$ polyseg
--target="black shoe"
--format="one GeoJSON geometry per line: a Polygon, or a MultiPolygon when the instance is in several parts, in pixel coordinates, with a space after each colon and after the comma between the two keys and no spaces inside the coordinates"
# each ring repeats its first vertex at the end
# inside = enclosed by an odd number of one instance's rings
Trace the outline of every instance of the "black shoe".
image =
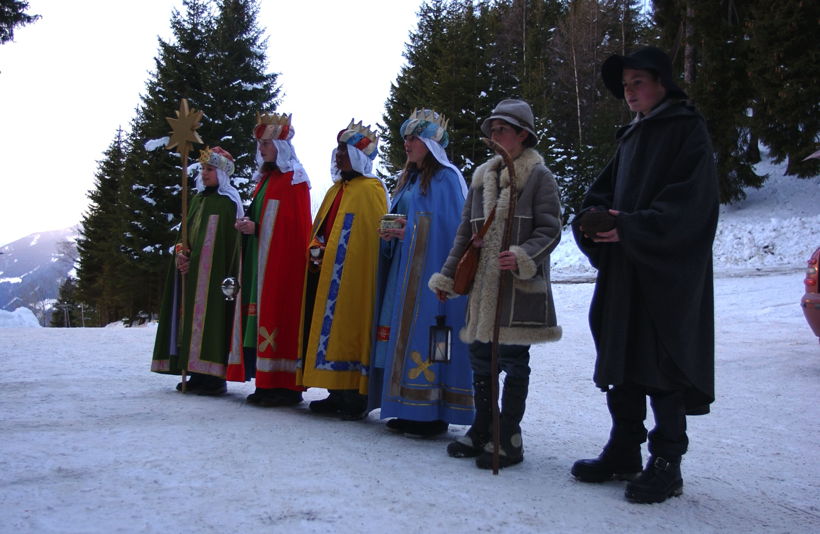
{"type": "Polygon", "coordinates": [[[267,388],[259,388],[257,387],[254,392],[246,397],[246,402],[255,405],[260,406],[264,399],[272,395],[274,390],[267,388]]]}
{"type": "Polygon", "coordinates": [[[291,390],[283,388],[275,388],[267,389],[257,388],[256,392],[248,396],[247,401],[252,404],[262,407],[276,407],[293,406],[300,403],[303,400],[301,391],[291,390]]]}
{"type": "Polygon", "coordinates": [[[344,391],[343,401],[339,413],[340,419],[347,421],[354,421],[364,419],[369,413],[367,396],[359,394],[356,390],[344,391]]]}
{"type": "Polygon", "coordinates": [[[593,483],[598,483],[610,480],[633,480],[641,471],[642,467],[640,449],[626,454],[614,452],[605,449],[598,458],[577,460],[572,466],[571,473],[578,481],[593,483]]]}
{"type": "Polygon", "coordinates": [[[423,439],[437,436],[447,432],[449,425],[448,423],[442,420],[437,420],[433,421],[408,421],[404,431],[405,436],[413,438],[418,438],[423,439]]]}
{"type": "Polygon", "coordinates": [[[625,499],[635,503],[659,503],[663,502],[668,498],[682,495],[683,483],[680,470],[680,460],[670,461],[660,457],[651,457],[645,469],[640,473],[636,479],[628,483],[625,490],[625,499]]]}
{"type": "Polygon", "coordinates": [[[219,396],[223,395],[227,393],[227,388],[224,381],[221,383],[205,384],[200,386],[193,391],[196,395],[205,396],[219,396]]]}
{"type": "Polygon", "coordinates": [[[329,396],[324,399],[310,402],[309,404],[309,408],[312,412],[325,415],[335,415],[340,413],[343,404],[343,400],[341,394],[336,392],[330,392],[329,396]]]}
{"type": "MultiPolygon", "coordinates": [[[[196,373],[190,373],[187,380],[184,381],[185,387],[184,393],[195,393],[197,389],[203,385],[204,380],[204,376],[196,373]]],[[[183,382],[181,382],[176,385],[176,390],[183,393],[183,382]]]]}
{"type": "Polygon", "coordinates": [[[386,421],[385,427],[388,431],[396,433],[404,433],[406,428],[411,421],[409,420],[398,418],[394,418],[386,421]]]}
{"type": "Polygon", "coordinates": [[[292,390],[284,388],[277,388],[277,393],[275,397],[275,403],[267,405],[269,406],[294,406],[301,403],[303,399],[302,391],[298,390],[292,390]]]}
{"type": "Polygon", "coordinates": [[[448,444],[447,448],[447,452],[450,457],[459,458],[473,458],[479,456],[484,451],[484,447],[489,439],[489,435],[473,431],[472,427],[465,435],[460,437],[448,444]]]}
{"type": "MultiPolygon", "coordinates": [[[[523,455],[523,449],[514,450],[508,453],[502,446],[499,452],[499,468],[505,468],[522,462],[524,458],[523,455]]],[[[493,469],[493,443],[488,443],[484,450],[476,459],[476,467],[483,469],[493,469]]]]}

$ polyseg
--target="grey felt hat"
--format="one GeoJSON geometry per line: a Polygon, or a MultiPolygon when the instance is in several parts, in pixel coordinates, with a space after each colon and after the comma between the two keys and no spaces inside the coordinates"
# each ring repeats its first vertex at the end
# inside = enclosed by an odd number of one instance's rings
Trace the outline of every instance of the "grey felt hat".
{"type": "Polygon", "coordinates": [[[498,103],[489,116],[482,123],[481,130],[484,135],[489,138],[491,134],[490,131],[492,120],[497,119],[503,120],[528,132],[530,135],[524,144],[529,147],[535,146],[539,140],[534,129],[534,117],[531,108],[527,102],[517,99],[505,99],[498,103]]]}

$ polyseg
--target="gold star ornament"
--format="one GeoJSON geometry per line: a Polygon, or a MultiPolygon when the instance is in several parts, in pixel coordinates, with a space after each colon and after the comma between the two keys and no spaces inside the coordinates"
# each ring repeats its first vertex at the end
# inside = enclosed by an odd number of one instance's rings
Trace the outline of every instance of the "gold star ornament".
{"type": "Polygon", "coordinates": [[[172,150],[176,148],[179,153],[187,155],[191,148],[193,143],[203,144],[202,140],[196,131],[201,125],[201,120],[204,112],[191,109],[188,106],[187,100],[183,98],[180,102],[179,110],[176,111],[177,118],[165,117],[172,129],[171,136],[165,148],[172,150]]]}

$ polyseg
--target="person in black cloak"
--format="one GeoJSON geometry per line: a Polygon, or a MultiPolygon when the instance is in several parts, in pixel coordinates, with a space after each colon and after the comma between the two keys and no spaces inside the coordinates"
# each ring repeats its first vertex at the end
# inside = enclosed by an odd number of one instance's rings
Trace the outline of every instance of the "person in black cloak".
{"type": "Polygon", "coordinates": [[[681,458],[687,450],[686,416],[706,414],[714,397],[714,329],[712,247],[718,218],[719,194],[712,147],[704,118],[693,108],[674,81],[670,58],[658,48],[646,47],[626,56],[612,55],[601,65],[604,84],[618,99],[624,99],[636,118],[617,132],[618,147],[614,157],[593,183],[572,226],[576,242],[598,273],[588,317],[597,352],[593,382],[605,393],[612,421],[609,440],[598,458],[575,461],[571,471],[579,481],[600,482],[614,478],[629,480],[624,494],[631,502],[660,502],[682,493],[681,458]],[[643,469],[640,445],[648,439],[644,422],[648,395],[656,424],[648,436],[649,461],[643,469]]]}

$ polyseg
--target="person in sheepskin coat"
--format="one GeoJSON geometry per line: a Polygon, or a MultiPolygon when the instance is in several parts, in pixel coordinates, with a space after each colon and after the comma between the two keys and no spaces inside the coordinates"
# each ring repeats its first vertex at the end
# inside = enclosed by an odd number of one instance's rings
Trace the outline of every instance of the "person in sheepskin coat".
{"type": "Polygon", "coordinates": [[[476,457],[476,466],[487,469],[492,466],[491,413],[490,386],[492,337],[497,305],[501,306],[498,355],[500,369],[505,372],[502,400],[500,432],[500,467],[515,465],[524,459],[520,425],[524,413],[529,381],[529,346],[535,343],[560,340],[561,330],[557,323],[550,283],[549,259],[561,236],[560,202],[556,181],[541,157],[533,148],[537,142],[531,108],[525,101],[508,99],[500,102],[481,126],[482,132],[506,149],[514,161],[516,178],[517,198],[509,250],[501,250],[502,237],[508,216],[510,175],[500,156],[495,156],[477,168],[473,175],[454,243],[440,272],[433,275],[427,285],[443,300],[457,296],[453,291],[455,269],[472,236],[478,233],[495,207],[495,217],[484,237],[476,277],[469,294],[466,324],[459,336],[469,346],[473,376],[475,419],[467,433],[448,445],[448,454],[453,457],[476,457]],[[510,271],[512,280],[499,301],[497,293],[503,271],[510,271]]]}

